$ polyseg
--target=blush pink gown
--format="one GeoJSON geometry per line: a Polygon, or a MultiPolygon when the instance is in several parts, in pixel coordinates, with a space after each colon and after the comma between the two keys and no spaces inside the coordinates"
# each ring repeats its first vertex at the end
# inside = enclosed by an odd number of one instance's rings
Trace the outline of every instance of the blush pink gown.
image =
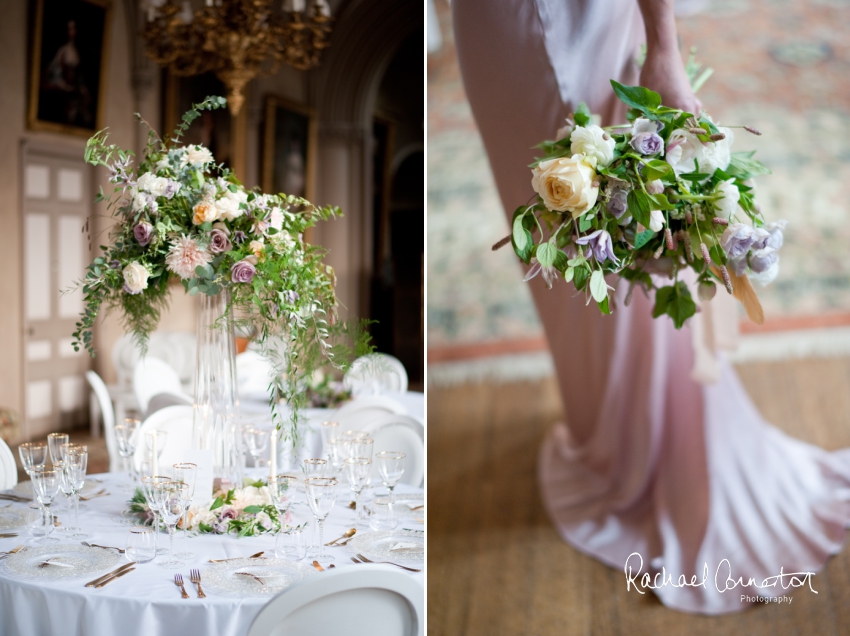
{"type": "MultiPolygon", "coordinates": [[[[714,585],[715,570],[726,558],[735,578],[763,580],[785,572],[819,571],[829,556],[840,551],[850,515],[850,452],[828,452],[785,435],[762,419],[728,363],[718,360],[715,383],[701,384],[692,379],[695,355],[690,325],[677,332],[668,318],[651,319],[651,301],[636,291],[628,308],[622,303],[625,285],[618,285],[615,314],[605,317],[561,280],[549,291],[538,277],[529,283],[555,364],[568,425],[557,425],[546,438],[540,452],[539,478],[543,501],[561,536],[575,547],[622,571],[631,553],[640,553],[646,571],[702,578],[705,563],[710,575],[704,587],[664,587],[655,591],[664,604],[683,611],[716,614],[744,609],[740,594],[777,596],[788,592],[780,587],[719,592],[714,585]]],[[[610,89],[609,78],[637,84],[633,55],[644,35],[636,0],[499,0],[453,0],[454,34],[466,92],[486,148],[504,207],[508,215],[532,195],[528,165],[535,155],[532,146],[552,136],[580,100],[607,123],[622,123],[626,114],[610,89]]]]}

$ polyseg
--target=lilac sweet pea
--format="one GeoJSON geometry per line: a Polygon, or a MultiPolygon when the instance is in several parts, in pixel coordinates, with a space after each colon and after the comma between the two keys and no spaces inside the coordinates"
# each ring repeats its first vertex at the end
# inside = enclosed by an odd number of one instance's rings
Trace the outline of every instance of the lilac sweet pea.
{"type": "Polygon", "coordinates": [[[134,227],[133,233],[136,240],[142,247],[147,246],[151,241],[154,230],[153,226],[149,223],[145,222],[141,222],[134,227]]]}
{"type": "Polygon", "coordinates": [[[721,238],[721,244],[730,260],[736,260],[746,255],[754,241],[754,228],[740,223],[735,223],[728,226],[721,238]]]}
{"type": "Polygon", "coordinates": [[[231,270],[232,281],[236,283],[250,283],[255,275],[256,273],[256,269],[253,264],[243,259],[233,264],[231,270]]]}
{"type": "Polygon", "coordinates": [[[616,264],[620,264],[613,252],[612,240],[610,234],[605,230],[597,230],[589,234],[576,240],[576,244],[588,246],[599,263],[610,260],[616,264]]]}
{"type": "Polygon", "coordinates": [[[607,209],[615,218],[620,219],[627,210],[627,190],[620,188],[614,188],[611,192],[610,197],[606,205],[607,209]]]}

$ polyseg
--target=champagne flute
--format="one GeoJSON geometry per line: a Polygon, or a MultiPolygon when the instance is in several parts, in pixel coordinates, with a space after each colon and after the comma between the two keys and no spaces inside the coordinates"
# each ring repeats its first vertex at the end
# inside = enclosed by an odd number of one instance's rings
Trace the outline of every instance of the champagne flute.
{"type": "Polygon", "coordinates": [[[89,535],[82,531],[79,525],[79,501],[80,493],[85,484],[85,477],[87,469],[88,452],[79,448],[73,448],[74,445],[65,445],[65,455],[64,470],[68,471],[65,477],[72,488],[72,493],[74,505],[75,525],[74,531],[67,536],[80,539],[87,538],[89,535]]]}
{"type": "Polygon", "coordinates": [[[121,424],[115,425],[114,430],[118,452],[123,459],[128,476],[128,482],[131,484],[136,481],[136,477],[134,464],[132,459],[136,452],[138,437],[141,425],[140,420],[133,418],[125,418],[121,424]]]}
{"type": "Polygon", "coordinates": [[[69,435],[62,433],[50,433],[47,437],[48,448],[51,462],[54,466],[64,459],[63,447],[69,443],[69,435]]]}
{"type": "MultiPolygon", "coordinates": [[[[154,519],[153,526],[154,530],[155,542],[158,535],[160,514],[159,503],[156,492],[156,487],[161,484],[171,481],[169,477],[161,476],[148,475],[142,477],[141,481],[143,494],[147,502],[150,509],[154,514],[154,519]]],[[[168,549],[158,547],[156,553],[159,554],[168,554],[168,549]]],[[[145,463],[142,467],[145,468],[145,463]]]]}
{"type": "Polygon", "coordinates": [[[269,478],[268,489],[273,503],[278,513],[278,530],[275,536],[275,555],[278,556],[278,542],[281,530],[284,524],[286,515],[289,513],[293,500],[295,492],[295,484],[299,481],[297,477],[290,475],[276,475],[269,478]]]}
{"type": "MultiPolygon", "coordinates": [[[[262,429],[251,427],[242,431],[245,438],[248,450],[252,458],[256,473],[256,468],[260,467],[260,456],[266,449],[269,443],[270,431],[266,429],[262,429]]],[[[260,471],[260,477],[262,477],[262,471],[260,471]]]]}
{"type": "Polygon", "coordinates": [[[330,421],[323,421],[320,426],[321,436],[323,447],[332,439],[335,439],[339,436],[340,426],[338,422],[330,421]]]}
{"type": "Polygon", "coordinates": [[[361,493],[368,483],[372,465],[372,459],[361,457],[349,457],[344,460],[348,480],[355,497],[355,505],[356,517],[355,526],[365,525],[365,520],[362,512],[361,493]]]}
{"type": "MultiPolygon", "coordinates": [[[[31,479],[33,470],[37,468],[44,468],[47,460],[47,445],[43,442],[26,442],[19,445],[19,453],[24,470],[31,479]]],[[[36,501],[36,495],[33,487],[33,501],[36,501]]]]}
{"type": "MultiPolygon", "coordinates": [[[[306,478],[317,476],[323,476],[327,471],[329,464],[328,460],[319,458],[309,458],[303,460],[302,465],[306,478]]],[[[310,544],[307,547],[307,556],[314,557],[320,553],[320,549],[316,541],[317,533],[317,521],[312,517],[311,524],[310,544]]]]}
{"type": "Polygon", "coordinates": [[[33,470],[31,477],[33,489],[37,500],[41,507],[43,518],[42,526],[44,529],[44,536],[37,540],[36,543],[44,544],[58,542],[58,538],[49,536],[54,526],[53,517],[50,509],[50,505],[58,491],[59,485],[57,471],[50,469],[40,468],[33,470]]]}
{"type": "Polygon", "coordinates": [[[338,476],[341,472],[344,460],[348,455],[349,441],[341,437],[340,438],[329,440],[327,445],[328,451],[328,458],[330,471],[334,476],[338,476]]]}
{"type": "Polygon", "coordinates": [[[189,502],[189,485],[185,483],[169,481],[155,485],[155,494],[169,537],[171,558],[158,564],[163,568],[170,569],[176,569],[184,566],[183,562],[175,558],[173,546],[174,536],[178,521],[182,517],[189,502]]]}
{"type": "Polygon", "coordinates": [[[319,552],[316,558],[326,562],[333,562],[334,556],[325,554],[323,538],[324,521],[332,508],[337,498],[339,481],[335,478],[329,477],[312,477],[305,480],[305,485],[307,492],[309,505],[317,521],[319,529],[319,552]]]}
{"type": "MultiPolygon", "coordinates": [[[[58,473],[59,485],[59,490],[64,496],[69,516],[72,511],[72,497],[74,489],[70,474],[67,468],[67,461],[64,460],[53,466],[58,473]]],[[[77,532],[78,529],[70,524],[66,524],[58,529],[57,531],[64,534],[77,532]]]]}
{"type": "Polygon", "coordinates": [[[388,488],[391,501],[395,503],[394,489],[402,475],[404,471],[406,454],[402,452],[394,451],[380,451],[375,457],[383,484],[388,488]]]}
{"type": "MultiPolygon", "coordinates": [[[[175,482],[184,483],[188,485],[188,502],[182,520],[184,543],[188,536],[188,521],[187,517],[188,509],[194,497],[195,485],[197,470],[197,464],[185,462],[173,465],[173,476],[175,482]]],[[[174,556],[180,559],[191,559],[198,558],[196,554],[189,551],[183,551],[174,556]]]]}

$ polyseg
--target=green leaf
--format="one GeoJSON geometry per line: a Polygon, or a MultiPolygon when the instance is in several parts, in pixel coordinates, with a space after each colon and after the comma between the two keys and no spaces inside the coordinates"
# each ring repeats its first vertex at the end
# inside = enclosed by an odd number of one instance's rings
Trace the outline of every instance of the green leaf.
{"type": "Polygon", "coordinates": [[[579,222],[579,232],[585,232],[591,228],[593,219],[593,214],[587,213],[580,217],[579,222]]]}
{"type": "Polygon", "coordinates": [[[520,214],[514,218],[513,225],[513,240],[516,249],[522,251],[526,250],[531,240],[530,232],[529,234],[522,225],[524,214],[520,214]]]}
{"type": "Polygon", "coordinates": [[[633,190],[628,193],[627,200],[628,210],[637,222],[648,228],[650,224],[650,217],[652,209],[652,201],[647,194],[639,190],[633,190]]]}
{"type": "Polygon", "coordinates": [[[575,268],[573,267],[567,267],[565,271],[564,272],[565,281],[568,282],[572,281],[575,273],[575,268]]]}
{"type": "Polygon", "coordinates": [[[611,313],[609,303],[609,299],[606,295],[606,298],[602,301],[597,303],[600,310],[604,315],[610,315],[611,313]]]}
{"type": "Polygon", "coordinates": [[[660,179],[672,172],[672,167],[666,161],[655,159],[644,165],[643,170],[643,176],[646,182],[660,179]]]}
{"type": "Polygon", "coordinates": [[[528,264],[533,253],[533,238],[529,228],[534,222],[533,214],[525,214],[526,208],[522,206],[515,210],[513,220],[513,227],[516,228],[517,218],[521,216],[520,227],[524,229],[522,235],[525,239],[523,248],[519,248],[515,240],[514,231],[511,235],[511,241],[515,252],[519,258],[528,264]]]}
{"type": "Polygon", "coordinates": [[[590,281],[590,291],[593,298],[597,303],[602,302],[607,296],[607,284],[605,280],[603,272],[600,270],[595,270],[591,276],[590,281]]]}
{"type": "Polygon", "coordinates": [[[581,102],[578,106],[574,115],[575,125],[584,127],[588,125],[591,121],[591,114],[585,102],[581,102]]]}
{"type": "Polygon", "coordinates": [[[579,267],[574,269],[574,276],[573,280],[575,285],[578,290],[583,290],[589,276],[589,270],[585,267],[579,267]]]}
{"type": "Polygon", "coordinates": [[[220,496],[214,500],[210,507],[210,511],[215,510],[223,506],[224,502],[220,496]]]}
{"type": "Polygon", "coordinates": [[[200,523],[199,526],[199,530],[203,533],[212,533],[213,529],[212,526],[208,525],[209,524],[200,523]]]}
{"type": "Polygon", "coordinates": [[[263,507],[261,506],[256,505],[252,505],[244,508],[244,512],[251,514],[257,514],[263,511],[263,507]]]}
{"type": "Polygon", "coordinates": [[[674,287],[670,286],[666,286],[658,289],[656,292],[655,299],[655,303],[652,314],[653,318],[657,318],[663,315],[667,312],[667,307],[671,299],[674,295],[675,291],[674,287]]]}
{"type": "Polygon", "coordinates": [[[653,209],[660,210],[670,210],[674,209],[674,206],[668,202],[667,197],[662,193],[658,193],[660,194],[648,195],[651,200],[653,204],[653,209]]]}
{"type": "Polygon", "coordinates": [[[629,107],[634,108],[648,114],[654,114],[655,110],[661,105],[661,98],[659,94],[655,92],[640,86],[625,86],[611,79],[611,84],[618,98],[629,107]]]}
{"type": "Polygon", "coordinates": [[[731,175],[744,179],[754,176],[765,174],[771,174],[771,171],[758,161],[752,158],[752,152],[733,152],[730,163],[726,171],[731,175]]]}
{"type": "Polygon", "coordinates": [[[206,232],[208,232],[212,230],[212,223],[210,222],[204,222],[199,226],[199,230],[206,232]]]}
{"type": "Polygon", "coordinates": [[[677,329],[681,328],[686,320],[695,314],[696,310],[696,306],[686,285],[681,281],[676,284],[676,292],[670,300],[667,306],[666,313],[673,319],[674,325],[677,329]]]}
{"type": "Polygon", "coordinates": [[[553,265],[556,269],[562,273],[564,273],[568,266],[568,259],[566,255],[562,250],[558,249],[556,253],[553,265]]]}
{"type": "Polygon", "coordinates": [[[549,242],[538,245],[536,252],[536,257],[542,267],[551,267],[554,263],[556,256],[557,248],[549,242]]]}
{"type": "Polygon", "coordinates": [[[635,240],[634,248],[639,249],[645,245],[651,240],[655,233],[650,230],[647,230],[636,235],[635,240]]]}

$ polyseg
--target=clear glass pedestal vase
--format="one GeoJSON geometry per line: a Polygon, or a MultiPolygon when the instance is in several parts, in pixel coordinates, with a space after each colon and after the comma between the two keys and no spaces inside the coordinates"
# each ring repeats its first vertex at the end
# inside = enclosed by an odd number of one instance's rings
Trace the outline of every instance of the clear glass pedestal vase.
{"type": "Polygon", "coordinates": [[[236,377],[234,328],[230,308],[230,292],[223,289],[218,295],[199,294],[196,364],[194,382],[193,448],[212,451],[213,473],[216,480],[227,480],[232,486],[242,487],[242,466],[241,457],[242,443],[239,422],[239,403],[236,377]]]}

